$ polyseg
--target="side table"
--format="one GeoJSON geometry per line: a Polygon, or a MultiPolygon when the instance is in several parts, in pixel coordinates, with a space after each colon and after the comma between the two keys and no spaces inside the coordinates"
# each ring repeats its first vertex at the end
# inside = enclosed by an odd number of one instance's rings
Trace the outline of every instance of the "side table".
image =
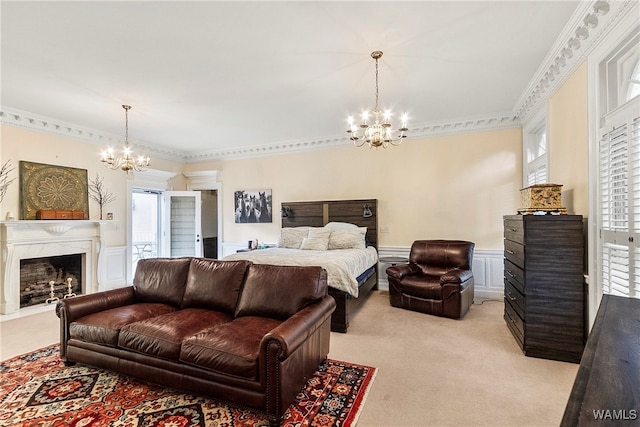
{"type": "Polygon", "coordinates": [[[392,266],[394,266],[401,263],[408,263],[409,259],[405,257],[395,256],[388,256],[386,257],[380,257],[379,260],[380,261],[384,263],[388,263],[392,266]]]}

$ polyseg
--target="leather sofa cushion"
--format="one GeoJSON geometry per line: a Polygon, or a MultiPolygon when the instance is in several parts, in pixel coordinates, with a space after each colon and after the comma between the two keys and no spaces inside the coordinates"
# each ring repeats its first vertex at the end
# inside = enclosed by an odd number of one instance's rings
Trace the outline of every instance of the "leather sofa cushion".
{"type": "Polygon", "coordinates": [[[442,300],[442,287],[439,276],[411,275],[406,275],[400,282],[400,292],[419,298],[438,300],[442,300]]]}
{"type": "Polygon", "coordinates": [[[207,308],[233,314],[237,304],[238,298],[247,269],[251,263],[247,261],[223,261],[201,258],[193,258],[191,262],[182,304],[183,307],[194,307],[207,308]]]}
{"type": "Polygon", "coordinates": [[[179,359],[181,344],[184,339],[212,326],[230,321],[232,317],[228,314],[199,308],[190,308],[169,313],[126,325],[122,328],[118,341],[120,347],[127,348],[136,352],[177,361],[179,359]]]}
{"type": "Polygon", "coordinates": [[[69,325],[69,330],[70,338],[93,343],[117,346],[120,331],[125,326],[131,323],[139,321],[175,311],[174,307],[166,304],[152,303],[138,303],[114,308],[94,313],[80,318],[69,325]]]}
{"type": "Polygon", "coordinates": [[[251,264],[249,268],[243,289],[236,309],[235,316],[257,316],[285,320],[310,303],[320,299],[327,294],[327,274],[323,268],[315,266],[302,267],[298,266],[279,266],[264,264],[251,264]]]}
{"type": "Polygon", "coordinates": [[[171,259],[160,258],[142,259],[138,261],[135,275],[133,283],[136,294],[136,299],[141,302],[160,302],[175,305],[173,306],[180,307],[184,293],[185,286],[190,264],[190,258],[175,258],[171,259]]]}
{"type": "Polygon", "coordinates": [[[281,321],[273,319],[254,317],[241,317],[226,323],[215,326],[186,339],[181,346],[180,361],[214,371],[221,372],[254,380],[258,378],[259,372],[258,362],[261,342],[265,334],[280,325],[281,321]]]}

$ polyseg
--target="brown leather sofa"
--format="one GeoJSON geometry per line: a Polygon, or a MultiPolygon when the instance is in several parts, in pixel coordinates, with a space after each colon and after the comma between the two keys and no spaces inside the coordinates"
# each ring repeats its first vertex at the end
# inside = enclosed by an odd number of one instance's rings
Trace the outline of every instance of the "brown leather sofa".
{"type": "Polygon", "coordinates": [[[408,264],[403,264],[390,267],[386,270],[388,276],[390,301],[392,306],[421,312],[434,315],[458,319],[463,317],[473,303],[474,297],[474,277],[471,269],[473,260],[474,243],[465,241],[453,240],[417,240],[412,245],[408,264]]]}
{"type": "Polygon", "coordinates": [[[177,259],[145,259],[139,261],[132,286],[61,300],[56,308],[61,327],[60,356],[68,364],[79,362],[188,392],[195,392],[266,413],[272,426],[279,424],[282,416],[309,378],[328,354],[330,341],[330,318],[335,306],[334,298],[328,296],[326,271],[319,267],[290,267],[253,264],[247,261],[220,261],[202,258],[181,258],[177,259]]]}

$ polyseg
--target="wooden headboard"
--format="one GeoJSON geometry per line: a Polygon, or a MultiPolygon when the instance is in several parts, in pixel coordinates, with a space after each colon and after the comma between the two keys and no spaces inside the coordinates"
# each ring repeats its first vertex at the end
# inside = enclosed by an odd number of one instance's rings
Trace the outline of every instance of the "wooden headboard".
{"type": "Polygon", "coordinates": [[[361,227],[367,227],[367,231],[366,238],[369,244],[377,249],[378,243],[377,199],[363,199],[361,200],[310,201],[300,202],[282,202],[281,207],[281,212],[286,211],[288,215],[281,218],[283,228],[288,227],[308,226],[321,227],[325,225],[329,222],[346,222],[354,224],[361,227]],[[370,210],[371,216],[364,215],[366,205],[368,208],[367,215],[370,210]]]}

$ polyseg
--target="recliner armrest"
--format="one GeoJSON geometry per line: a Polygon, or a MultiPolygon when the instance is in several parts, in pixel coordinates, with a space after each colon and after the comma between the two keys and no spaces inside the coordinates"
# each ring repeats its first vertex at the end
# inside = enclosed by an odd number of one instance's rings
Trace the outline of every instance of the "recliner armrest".
{"type": "Polygon", "coordinates": [[[279,356],[280,360],[284,360],[306,341],[307,338],[311,335],[326,321],[330,318],[336,306],[335,300],[330,296],[326,296],[317,303],[310,304],[290,317],[263,337],[261,345],[262,350],[262,354],[266,354],[266,350],[271,342],[275,341],[281,349],[279,356]]]}
{"type": "Polygon", "coordinates": [[[463,270],[455,269],[457,270],[452,270],[440,276],[440,282],[442,285],[449,284],[460,284],[468,280],[474,276],[471,270],[463,270]]]}
{"type": "Polygon", "coordinates": [[[416,265],[412,264],[402,264],[394,266],[388,267],[386,270],[387,275],[394,279],[401,280],[405,276],[409,275],[416,274],[420,271],[416,265]]]}

